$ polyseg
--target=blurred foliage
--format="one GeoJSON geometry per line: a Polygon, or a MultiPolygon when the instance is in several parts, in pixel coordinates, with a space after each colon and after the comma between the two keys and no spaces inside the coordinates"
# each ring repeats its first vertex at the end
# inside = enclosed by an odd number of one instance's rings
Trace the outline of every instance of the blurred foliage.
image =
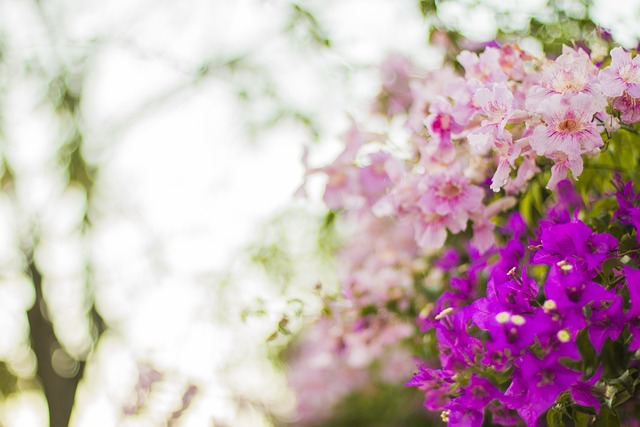
{"type": "Polygon", "coordinates": [[[5,397],[19,390],[18,385],[18,379],[8,368],[6,362],[0,362],[0,394],[5,397]]]}
{"type": "Polygon", "coordinates": [[[512,42],[525,37],[531,37],[540,42],[545,53],[550,57],[558,56],[561,52],[563,44],[569,44],[587,42],[594,39],[601,34],[601,30],[591,17],[590,12],[592,5],[592,0],[548,0],[545,6],[541,7],[538,12],[524,18],[529,22],[520,28],[509,25],[515,18],[514,14],[518,14],[518,20],[522,18],[521,11],[512,12],[502,9],[481,0],[469,0],[461,2],[460,0],[419,0],[420,10],[430,26],[432,41],[434,34],[446,34],[451,45],[447,52],[447,56],[452,60],[460,50],[471,48],[473,43],[462,35],[459,28],[445,24],[438,13],[444,3],[461,3],[470,8],[480,5],[491,8],[497,24],[495,39],[502,42],[512,42]]]}
{"type": "Polygon", "coordinates": [[[334,415],[328,420],[309,427],[426,427],[444,425],[434,418],[434,414],[428,414],[423,408],[422,402],[423,398],[421,394],[401,385],[375,384],[368,388],[357,391],[349,395],[339,403],[335,409],[334,415]]]}

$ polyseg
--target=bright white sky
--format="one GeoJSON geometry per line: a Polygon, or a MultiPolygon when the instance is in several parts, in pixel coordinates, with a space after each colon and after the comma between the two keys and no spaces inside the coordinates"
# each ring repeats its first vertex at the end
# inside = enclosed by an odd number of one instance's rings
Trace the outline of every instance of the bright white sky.
{"type": "MultiPolygon", "coordinates": [[[[241,248],[255,240],[261,223],[291,205],[291,196],[302,179],[301,153],[310,136],[301,126],[287,122],[260,133],[251,141],[242,127],[246,119],[262,119],[275,105],[262,97],[246,105],[236,99],[238,81],[256,94],[267,75],[285,104],[315,118],[329,151],[336,147],[335,138],[347,125],[346,111],[357,117],[364,112],[377,87],[375,65],[389,52],[404,52],[423,65],[437,65],[440,54],[425,47],[426,33],[414,0],[323,0],[301,2],[314,12],[334,42],[332,51],[317,50],[283,32],[291,9],[287,0],[190,0],[186,1],[104,0],[44,2],[48,19],[55,23],[53,34],[45,32],[31,1],[0,0],[0,18],[9,40],[8,61],[16,72],[6,101],[7,153],[20,178],[20,211],[41,219],[44,239],[37,259],[49,277],[47,287],[58,322],[64,326],[63,340],[74,352],[86,351],[89,334],[77,296],[82,294],[82,260],[89,255],[95,264],[96,297],[102,314],[114,330],[102,339],[81,387],[72,426],[154,426],[176,406],[186,382],[196,383],[201,391],[181,426],[200,426],[211,417],[241,427],[267,425],[258,412],[239,411],[229,403],[230,393],[241,392],[285,414],[292,406],[281,377],[264,358],[264,342],[278,318],[244,324],[239,319],[240,308],[260,296],[272,301],[273,311],[284,310],[278,292],[258,271],[243,265],[241,248]],[[102,166],[93,208],[94,229],[88,242],[77,232],[85,196],[74,188],[63,190],[61,178],[51,163],[58,142],[55,118],[37,106],[43,89],[34,78],[24,78],[17,67],[35,57],[52,67],[61,62],[70,67],[83,52],[91,53],[84,100],[87,155],[102,166]],[[144,415],[122,419],[121,408],[131,397],[139,361],[147,361],[170,375],[144,415]],[[253,80],[212,77],[192,86],[193,72],[204,59],[221,60],[242,53],[263,72],[253,80]],[[151,100],[184,84],[188,86],[160,106],[135,115],[151,100]],[[229,288],[220,284],[225,276],[233,279],[229,288]]],[[[29,285],[18,270],[0,286],[0,329],[0,356],[11,358],[23,374],[33,370],[33,360],[25,351],[23,310],[34,300],[29,285]]],[[[45,426],[44,403],[37,393],[25,392],[2,405],[0,419],[7,426],[45,426]]],[[[7,199],[0,195],[0,260],[15,267],[16,230],[24,226],[7,199]]],[[[487,25],[494,20],[485,9],[470,10],[462,2],[445,7],[443,18],[475,24],[466,31],[487,38],[491,32],[463,15],[485,16],[487,25]]],[[[617,28],[633,28],[638,16],[597,2],[598,17],[617,28]]],[[[496,1],[486,2],[509,10],[536,11],[540,2],[496,1]]],[[[628,42],[631,34],[619,29],[620,41],[628,42]]]]}

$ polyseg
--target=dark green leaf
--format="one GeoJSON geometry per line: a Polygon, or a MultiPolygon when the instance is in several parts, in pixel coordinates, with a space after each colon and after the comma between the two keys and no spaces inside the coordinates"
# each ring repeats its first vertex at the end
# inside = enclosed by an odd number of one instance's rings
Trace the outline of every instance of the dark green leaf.
{"type": "Polygon", "coordinates": [[[550,427],[564,427],[564,424],[562,420],[562,413],[559,411],[553,408],[552,408],[548,410],[546,417],[547,425],[550,427]]]}
{"type": "Polygon", "coordinates": [[[591,342],[585,328],[578,333],[576,342],[579,350],[582,357],[583,363],[583,370],[587,376],[587,377],[591,377],[596,371],[597,367],[599,363],[597,354],[594,347],[591,342]]]}
{"type": "Polygon", "coordinates": [[[606,408],[602,408],[600,412],[596,417],[593,423],[593,427],[620,427],[620,421],[615,413],[606,408]]]}
{"type": "Polygon", "coordinates": [[[574,409],[572,418],[573,418],[574,424],[575,427],[587,427],[590,418],[589,414],[582,412],[578,410],[574,409]]]}

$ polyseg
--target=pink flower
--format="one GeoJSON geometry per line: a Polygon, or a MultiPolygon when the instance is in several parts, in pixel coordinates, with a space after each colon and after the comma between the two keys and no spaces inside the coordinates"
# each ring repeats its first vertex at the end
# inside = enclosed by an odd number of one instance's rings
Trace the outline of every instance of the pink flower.
{"type": "Polygon", "coordinates": [[[454,102],[452,113],[455,120],[464,126],[466,126],[471,118],[478,112],[480,112],[480,107],[472,100],[476,91],[485,86],[479,81],[475,79],[467,81],[461,78],[456,85],[451,85],[447,88],[447,92],[454,102]]]}
{"type": "Polygon", "coordinates": [[[473,101],[487,118],[481,122],[482,127],[490,127],[496,130],[503,130],[507,122],[514,112],[514,98],[512,93],[504,83],[494,83],[492,89],[485,88],[481,88],[476,91],[473,97],[473,101]]]}
{"type": "Polygon", "coordinates": [[[436,175],[427,178],[427,189],[418,201],[418,206],[425,212],[435,213],[439,215],[463,215],[480,208],[483,196],[483,192],[480,187],[470,184],[466,177],[459,175],[436,175]]]}
{"type": "Polygon", "coordinates": [[[506,194],[517,194],[523,191],[525,191],[528,183],[540,170],[536,164],[536,157],[534,152],[529,148],[528,151],[522,155],[523,160],[519,167],[515,178],[508,182],[505,186],[506,194]]]}
{"type": "Polygon", "coordinates": [[[442,88],[454,81],[458,81],[460,78],[449,66],[438,70],[434,70],[430,72],[422,79],[411,81],[410,87],[413,98],[413,102],[409,111],[406,126],[415,133],[422,131],[424,126],[424,119],[430,104],[434,102],[438,97],[442,95],[442,88]]]}
{"type": "Polygon", "coordinates": [[[512,168],[515,168],[515,162],[520,155],[522,149],[521,144],[515,143],[512,142],[511,133],[504,131],[494,139],[494,147],[498,154],[497,159],[498,165],[496,171],[493,176],[490,188],[495,192],[498,192],[501,188],[507,184],[510,174],[512,168]]]}
{"type": "Polygon", "coordinates": [[[561,151],[557,151],[547,157],[554,159],[555,163],[551,169],[551,178],[545,187],[553,191],[557,186],[558,182],[567,178],[567,171],[570,169],[576,179],[583,172],[583,161],[581,156],[569,156],[561,151]]]}
{"type": "Polygon", "coordinates": [[[452,118],[452,108],[450,102],[443,97],[439,97],[431,104],[430,111],[430,115],[425,119],[425,123],[430,135],[437,146],[435,153],[437,158],[442,161],[447,163],[452,161],[455,156],[455,152],[453,143],[451,139],[452,134],[460,133],[462,127],[452,118]]]}
{"type": "Polygon", "coordinates": [[[416,74],[415,65],[405,56],[398,54],[390,56],[383,61],[380,67],[380,71],[382,80],[382,87],[374,105],[374,111],[390,116],[402,113],[407,112],[412,104],[413,100],[413,95],[411,91],[410,84],[412,76],[416,74]]]}
{"type": "Polygon", "coordinates": [[[555,95],[546,100],[542,107],[545,124],[536,127],[530,139],[531,146],[538,155],[548,155],[559,151],[564,153],[568,156],[573,157],[592,152],[604,144],[595,124],[592,120],[597,111],[594,98],[586,93],[580,93],[569,98],[561,95],[555,95]]]}
{"type": "Polygon", "coordinates": [[[417,204],[420,209],[416,214],[416,240],[420,247],[440,248],[445,242],[447,229],[454,233],[458,233],[466,228],[470,213],[478,211],[482,208],[483,191],[480,187],[470,184],[468,178],[461,175],[436,175],[427,177],[425,189],[417,204]]]}
{"type": "Polygon", "coordinates": [[[488,47],[479,55],[468,51],[464,51],[459,54],[457,58],[458,62],[465,68],[465,77],[468,79],[476,79],[485,83],[502,82],[507,80],[507,76],[501,67],[501,49],[488,47]]]}
{"type": "Polygon", "coordinates": [[[617,47],[611,50],[612,61],[610,66],[600,71],[599,76],[602,92],[607,96],[615,97],[622,96],[624,92],[635,98],[640,98],[640,57],[631,58],[631,53],[626,51],[622,47],[617,47]]]}
{"type": "Polygon", "coordinates": [[[543,72],[539,84],[530,88],[526,103],[527,109],[543,113],[543,101],[550,96],[558,94],[565,94],[586,93],[596,98],[597,109],[605,109],[606,101],[600,92],[597,76],[597,67],[592,63],[588,54],[582,50],[575,50],[563,45],[563,53],[554,61],[549,63],[543,67],[543,72]]]}
{"type": "Polygon", "coordinates": [[[617,110],[621,111],[621,117],[620,117],[623,122],[631,124],[635,123],[640,122],[640,98],[631,97],[628,93],[624,93],[623,95],[615,98],[612,103],[612,107],[617,110]]]}
{"type": "Polygon", "coordinates": [[[447,235],[447,229],[454,233],[458,233],[464,230],[466,227],[468,216],[459,216],[455,217],[450,215],[441,215],[429,212],[423,213],[418,212],[412,220],[415,226],[415,238],[418,245],[423,248],[434,249],[441,248],[445,243],[447,235]]]}
{"type": "Polygon", "coordinates": [[[506,197],[497,200],[482,210],[472,216],[473,224],[473,236],[471,241],[474,247],[481,253],[483,253],[491,247],[495,242],[495,237],[493,232],[495,228],[495,224],[490,220],[499,213],[507,210],[513,207],[516,203],[516,199],[512,197],[506,197]]]}

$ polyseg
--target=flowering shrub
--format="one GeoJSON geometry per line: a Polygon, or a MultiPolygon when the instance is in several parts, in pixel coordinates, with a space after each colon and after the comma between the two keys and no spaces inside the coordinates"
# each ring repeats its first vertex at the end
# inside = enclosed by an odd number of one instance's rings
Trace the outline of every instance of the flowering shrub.
{"type": "Polygon", "coordinates": [[[355,125],[344,136],[344,150],[331,165],[308,169],[307,175],[321,174],[328,177],[323,199],[349,231],[339,256],[344,299],[326,304],[329,314],[321,324],[333,342],[322,347],[352,368],[395,366],[388,380],[396,382],[410,353],[419,359],[416,372],[406,385],[417,387],[424,395],[424,406],[453,426],[522,425],[610,425],[638,423],[636,388],[640,381],[640,195],[634,187],[639,178],[640,141],[634,124],[640,120],[640,58],[616,46],[605,60],[595,63],[585,49],[566,47],[555,60],[534,56],[513,45],[487,47],[481,54],[464,51],[457,58],[462,74],[448,68],[425,73],[403,58],[393,56],[383,68],[386,77],[373,113],[385,115],[391,125],[402,121],[401,137],[364,132],[355,125]]]}

